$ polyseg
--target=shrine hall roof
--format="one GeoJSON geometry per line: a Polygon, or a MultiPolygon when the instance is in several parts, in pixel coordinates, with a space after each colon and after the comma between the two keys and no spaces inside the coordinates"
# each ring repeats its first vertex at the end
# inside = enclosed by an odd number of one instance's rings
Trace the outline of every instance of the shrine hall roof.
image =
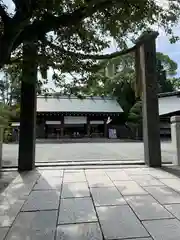
{"type": "Polygon", "coordinates": [[[159,94],[159,114],[160,116],[173,113],[180,111],[180,93],[179,91],[175,91],[177,92],[165,93],[159,94]]]}
{"type": "Polygon", "coordinates": [[[124,111],[123,110],[119,104],[116,99],[108,97],[94,97],[78,98],[73,96],[67,97],[69,96],[47,96],[49,97],[42,96],[38,96],[37,99],[37,112],[73,112],[100,113],[121,113],[124,111]]]}

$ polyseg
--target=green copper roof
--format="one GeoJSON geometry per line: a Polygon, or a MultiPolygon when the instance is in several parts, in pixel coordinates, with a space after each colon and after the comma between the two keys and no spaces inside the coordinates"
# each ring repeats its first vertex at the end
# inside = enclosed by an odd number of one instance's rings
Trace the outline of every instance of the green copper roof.
{"type": "Polygon", "coordinates": [[[68,97],[64,96],[56,97],[49,97],[51,96],[46,97],[40,96],[41,97],[37,97],[37,112],[80,112],[99,113],[97,112],[104,113],[121,113],[124,111],[123,110],[116,100],[108,97],[87,97],[84,99],[80,99],[76,97],[68,97]]]}

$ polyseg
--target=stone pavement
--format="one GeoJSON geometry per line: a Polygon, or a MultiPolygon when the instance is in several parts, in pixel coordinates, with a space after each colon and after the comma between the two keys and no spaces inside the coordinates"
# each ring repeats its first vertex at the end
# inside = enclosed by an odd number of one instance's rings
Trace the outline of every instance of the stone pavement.
{"type": "MultiPolygon", "coordinates": [[[[105,143],[67,143],[63,144],[59,143],[36,143],[36,165],[45,164],[50,164],[54,163],[63,164],[69,164],[73,163],[77,164],[77,162],[85,163],[89,162],[93,163],[102,162],[107,164],[119,161],[119,163],[123,161],[127,163],[128,161],[135,162],[139,161],[144,162],[144,150],[142,142],[109,142],[105,143]]],[[[18,152],[18,144],[3,144],[3,165],[7,167],[12,166],[17,166],[18,152]]],[[[174,151],[171,142],[162,142],[161,146],[162,156],[162,162],[171,162],[174,155],[174,151]]]]}
{"type": "Polygon", "coordinates": [[[2,173],[0,184],[0,240],[104,240],[116,240],[120,239],[133,240],[180,240],[180,179],[173,174],[162,170],[135,166],[128,167],[124,166],[119,168],[89,169],[72,169],[48,168],[41,168],[20,175],[16,171],[6,172],[2,173]]]}

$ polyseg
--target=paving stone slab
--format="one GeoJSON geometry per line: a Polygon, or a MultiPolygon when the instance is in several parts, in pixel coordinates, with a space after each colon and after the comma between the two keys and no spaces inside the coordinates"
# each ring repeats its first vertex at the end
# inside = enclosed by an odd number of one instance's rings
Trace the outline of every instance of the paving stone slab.
{"type": "Polygon", "coordinates": [[[148,174],[146,175],[133,175],[132,174],[131,179],[136,181],[137,180],[142,180],[140,181],[149,180],[156,180],[154,177],[148,174]]]}
{"type": "Polygon", "coordinates": [[[116,187],[111,187],[107,188],[91,188],[91,192],[95,205],[95,206],[112,205],[120,205],[127,204],[126,202],[120,193],[117,189],[116,187]]]}
{"type": "Polygon", "coordinates": [[[177,218],[180,220],[180,204],[172,204],[170,205],[164,205],[166,209],[170,212],[177,218]]]}
{"type": "Polygon", "coordinates": [[[164,220],[160,220],[148,221],[144,221],[143,223],[147,230],[151,235],[154,240],[179,240],[180,238],[180,222],[176,219],[168,219],[164,220]]]}
{"type": "Polygon", "coordinates": [[[171,179],[175,178],[176,180],[177,176],[175,176],[175,175],[162,170],[153,169],[153,170],[150,174],[155,177],[159,179],[164,179],[166,178],[169,179],[167,178],[171,179]]]}
{"type": "Polygon", "coordinates": [[[147,168],[127,168],[129,169],[124,169],[124,170],[130,177],[136,175],[148,175],[153,171],[151,169],[147,168]]]}
{"type": "Polygon", "coordinates": [[[148,192],[157,200],[162,204],[163,204],[180,203],[180,194],[177,193],[168,187],[164,186],[153,186],[149,187],[144,187],[146,190],[148,192]]]}
{"type": "Polygon", "coordinates": [[[41,171],[41,176],[46,178],[49,177],[63,177],[63,170],[52,169],[50,170],[45,170],[41,171]]]}
{"type": "Polygon", "coordinates": [[[84,173],[84,170],[74,169],[66,169],[65,168],[64,173],[84,173]]]}
{"type": "Polygon", "coordinates": [[[62,178],[58,177],[51,177],[47,178],[41,177],[40,178],[35,185],[33,189],[34,190],[53,190],[57,189],[57,190],[59,189],[60,190],[62,186],[62,178]]]}
{"type": "Polygon", "coordinates": [[[106,173],[109,172],[117,172],[126,170],[127,169],[122,166],[120,169],[118,165],[118,168],[117,166],[114,168],[109,168],[109,167],[104,169],[104,170],[106,173]]]}
{"type": "Polygon", "coordinates": [[[161,205],[152,197],[148,195],[140,196],[130,196],[125,198],[128,203],[132,208],[140,220],[161,219],[166,218],[173,218],[172,214],[171,214],[161,205]]]}
{"type": "Polygon", "coordinates": [[[59,224],[72,223],[88,222],[97,221],[97,219],[95,211],[93,206],[92,201],[90,198],[68,198],[66,199],[61,199],[60,210],[58,222],[59,224]]]}
{"type": "Polygon", "coordinates": [[[147,195],[148,193],[141,187],[135,182],[133,181],[114,181],[114,183],[122,195],[126,196],[129,195],[147,195]]]}
{"type": "Polygon", "coordinates": [[[147,237],[149,238],[137,238],[125,239],[128,240],[152,240],[154,239],[147,237]]]}
{"type": "Polygon", "coordinates": [[[95,179],[104,178],[109,180],[109,178],[105,172],[101,173],[89,174],[86,173],[86,178],[88,179],[97,178],[95,179]]]}
{"type": "Polygon", "coordinates": [[[14,223],[7,236],[6,240],[54,240],[56,227],[57,215],[57,211],[42,211],[38,212],[21,212],[17,217],[14,223]]]}
{"type": "Polygon", "coordinates": [[[126,205],[121,205],[123,206],[114,206],[98,207],[96,208],[99,218],[102,229],[104,235],[106,240],[115,239],[135,238],[142,237],[149,237],[149,235],[141,223],[133,212],[130,207],[126,205]]]}
{"type": "Polygon", "coordinates": [[[9,229],[10,228],[6,228],[2,227],[4,228],[0,228],[0,238],[1,240],[5,240],[5,237],[9,229]]]}
{"type": "Polygon", "coordinates": [[[88,186],[86,182],[79,182],[77,183],[63,183],[62,193],[61,198],[70,198],[81,197],[85,197],[90,196],[90,194],[88,186]]]}
{"type": "Polygon", "coordinates": [[[13,180],[12,184],[22,183],[24,184],[35,183],[40,176],[40,173],[39,172],[35,170],[35,171],[24,172],[20,174],[13,180]]]}
{"type": "Polygon", "coordinates": [[[0,182],[2,178],[3,179],[8,180],[10,179],[14,180],[18,175],[19,177],[19,172],[15,171],[9,171],[11,172],[7,171],[9,172],[0,172],[0,182]]]}
{"type": "Polygon", "coordinates": [[[40,166],[36,168],[38,171],[42,172],[43,170],[47,170],[45,171],[50,170],[60,170],[65,171],[61,168],[63,167],[57,166],[40,166]]]}
{"type": "Polygon", "coordinates": [[[16,198],[17,199],[27,199],[30,193],[31,192],[34,185],[34,183],[19,183],[15,184],[12,184],[7,187],[1,194],[1,196],[5,196],[8,199],[16,198]]]}
{"type": "Polygon", "coordinates": [[[0,202],[0,227],[7,227],[11,226],[16,217],[20,211],[25,201],[26,200],[21,200],[11,199],[11,201],[10,201],[7,199],[4,200],[6,201],[0,202]]]}
{"type": "Polygon", "coordinates": [[[148,174],[146,175],[132,175],[131,178],[141,186],[143,187],[144,186],[163,186],[164,184],[159,180],[148,174]]]}
{"type": "Polygon", "coordinates": [[[120,170],[118,171],[114,172],[116,171],[106,171],[107,175],[109,176],[111,180],[115,180],[124,181],[132,180],[124,171],[120,170]]]}
{"type": "Polygon", "coordinates": [[[15,178],[19,175],[17,172],[0,172],[0,193],[4,191],[7,186],[13,182],[15,178]]]}
{"type": "Polygon", "coordinates": [[[0,184],[0,194],[8,187],[9,183],[5,181],[1,181],[0,184]]]}
{"type": "Polygon", "coordinates": [[[180,193],[180,179],[178,178],[176,179],[161,179],[161,182],[167,186],[180,193]]]}
{"type": "Polygon", "coordinates": [[[136,183],[143,187],[146,186],[144,187],[149,186],[164,186],[164,185],[161,181],[156,179],[151,179],[153,180],[135,180],[135,182],[138,182],[136,183]]]}
{"type": "Polygon", "coordinates": [[[79,172],[81,173],[64,173],[63,183],[64,181],[64,183],[71,182],[86,182],[86,180],[84,172],[79,172]]]}
{"type": "Polygon", "coordinates": [[[94,188],[95,187],[114,187],[114,185],[112,181],[110,180],[108,176],[104,176],[101,175],[97,176],[87,176],[87,180],[90,187],[94,188]]]}
{"type": "Polygon", "coordinates": [[[49,210],[53,210],[58,209],[60,196],[60,192],[56,191],[32,191],[24,205],[22,209],[22,211],[32,211],[49,210]]]}
{"type": "Polygon", "coordinates": [[[56,240],[103,240],[101,231],[98,223],[82,223],[80,224],[76,224],[60,225],[57,227],[57,231],[56,240]]]}
{"type": "Polygon", "coordinates": [[[85,170],[86,177],[87,176],[92,176],[97,175],[95,176],[102,175],[106,176],[106,174],[105,169],[88,169],[90,170],[85,170]]]}

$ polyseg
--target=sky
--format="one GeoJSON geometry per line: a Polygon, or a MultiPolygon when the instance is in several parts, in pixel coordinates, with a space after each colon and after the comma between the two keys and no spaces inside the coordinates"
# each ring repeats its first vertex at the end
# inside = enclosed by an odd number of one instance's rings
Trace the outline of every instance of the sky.
{"type": "MultiPolygon", "coordinates": [[[[174,44],[170,44],[168,38],[163,31],[160,31],[159,37],[157,38],[156,45],[157,51],[169,55],[169,57],[173,60],[178,63],[179,67],[178,68],[178,74],[176,75],[180,76],[180,41],[174,44]]],[[[6,4],[8,7],[8,12],[12,12],[14,10],[14,6],[12,2],[12,0],[3,0],[6,4]]],[[[112,43],[110,47],[111,48],[105,49],[104,53],[110,53],[116,51],[115,45],[112,43]]],[[[180,36],[180,29],[179,27],[175,27],[177,28],[174,28],[174,34],[178,36],[180,36]]],[[[156,0],[158,3],[164,5],[162,6],[166,6],[167,0],[156,0]]],[[[53,71],[49,71],[48,75],[50,79],[53,71]]],[[[53,84],[51,82],[49,86],[54,88],[53,84]]],[[[180,27],[180,24],[179,25],[180,27]]]]}
{"type": "MultiPolygon", "coordinates": [[[[178,76],[180,76],[180,41],[174,44],[170,44],[168,39],[166,35],[163,33],[161,33],[157,40],[156,45],[157,51],[169,55],[169,57],[173,60],[178,63],[179,67],[178,68],[178,76]]],[[[174,30],[174,33],[178,36],[180,36],[180,23],[178,28],[177,26],[174,30]]]]}
{"type": "MultiPolygon", "coordinates": [[[[156,41],[156,50],[157,52],[161,52],[167,55],[178,64],[179,67],[178,68],[177,75],[180,76],[180,41],[176,42],[175,44],[171,44],[168,37],[163,30],[159,30],[159,35],[156,41]]],[[[111,53],[116,51],[115,43],[114,45],[112,41],[112,45],[109,47],[111,48],[105,49],[104,53],[111,53]]],[[[179,26],[173,28],[173,32],[175,36],[179,36],[180,38],[180,24],[179,22],[179,26]]]]}

